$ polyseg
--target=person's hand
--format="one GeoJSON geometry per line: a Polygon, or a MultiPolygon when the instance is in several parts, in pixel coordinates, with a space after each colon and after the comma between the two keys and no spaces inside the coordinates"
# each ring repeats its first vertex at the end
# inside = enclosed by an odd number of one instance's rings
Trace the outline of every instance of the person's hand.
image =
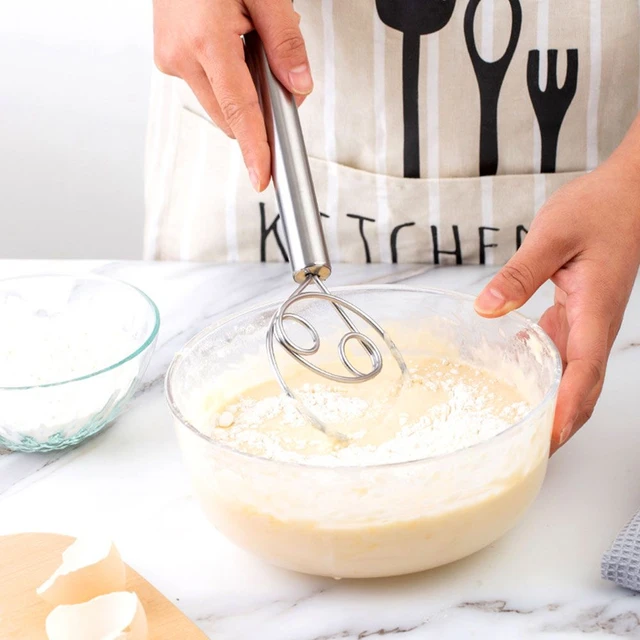
{"type": "Polygon", "coordinates": [[[271,68],[280,81],[298,98],[311,93],[313,84],[303,38],[299,28],[299,16],[295,12],[291,0],[154,0],[154,58],[156,65],[163,73],[179,77],[186,81],[215,124],[228,135],[237,139],[254,188],[260,192],[268,185],[270,178],[270,152],[256,90],[244,58],[243,42],[240,36],[256,29],[262,39],[271,68]]]}
{"type": "Polygon", "coordinates": [[[498,317],[523,305],[544,282],[551,279],[555,285],[555,302],[540,319],[540,324],[556,344],[562,357],[564,372],[559,392],[551,445],[552,452],[567,441],[591,416],[601,391],[610,350],[619,330],[640,264],[640,166],[637,156],[622,145],[613,156],[596,170],[570,183],[553,195],[537,215],[520,249],[487,286],[476,300],[476,311],[484,317],[498,317]]]}

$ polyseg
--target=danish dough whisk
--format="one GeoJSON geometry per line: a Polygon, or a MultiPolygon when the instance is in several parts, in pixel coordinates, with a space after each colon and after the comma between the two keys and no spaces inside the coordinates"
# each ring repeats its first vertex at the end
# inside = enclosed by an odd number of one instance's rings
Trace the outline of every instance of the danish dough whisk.
{"type": "MultiPolygon", "coordinates": [[[[246,57],[257,91],[265,122],[271,151],[271,172],[293,278],[298,285],[294,292],[282,303],[272,318],[267,331],[266,348],[272,370],[282,389],[288,396],[297,401],[295,394],[284,378],[277,361],[275,351],[276,342],[299,363],[320,376],[337,383],[352,384],[365,382],[374,378],[383,370],[383,357],[379,347],[373,339],[359,330],[349,314],[361,320],[384,342],[395,360],[404,379],[408,376],[407,368],[399,351],[384,329],[367,313],[351,302],[332,293],[325,284],[331,273],[331,266],[295,99],[271,72],[267,57],[258,34],[254,31],[244,36],[246,57]],[[335,373],[307,359],[320,351],[320,334],[308,319],[290,310],[295,304],[313,300],[327,301],[335,308],[347,330],[338,341],[338,356],[345,370],[342,374],[335,373]],[[352,341],[360,345],[368,357],[370,367],[366,370],[358,367],[351,361],[347,352],[348,344],[352,341]],[[289,336],[284,322],[296,324],[304,328],[312,343],[307,346],[300,345],[289,336]]],[[[298,408],[312,424],[326,434],[343,442],[348,437],[330,428],[298,400],[298,408]]]]}

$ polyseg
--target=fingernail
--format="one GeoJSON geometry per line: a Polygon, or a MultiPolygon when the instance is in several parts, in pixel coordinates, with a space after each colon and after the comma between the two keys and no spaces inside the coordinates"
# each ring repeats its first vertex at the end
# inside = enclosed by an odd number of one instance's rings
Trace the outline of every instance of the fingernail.
{"type": "Polygon", "coordinates": [[[475,302],[475,308],[478,312],[490,314],[491,313],[495,313],[501,310],[505,305],[506,301],[503,295],[495,289],[485,289],[478,297],[475,302]]]}
{"type": "Polygon", "coordinates": [[[294,68],[289,73],[289,80],[294,91],[297,93],[305,95],[311,92],[313,88],[313,80],[308,65],[304,64],[294,68]]]}
{"type": "Polygon", "coordinates": [[[561,445],[567,441],[571,435],[573,428],[578,416],[575,414],[571,419],[567,421],[567,422],[560,432],[559,443],[561,445]]]}
{"type": "Polygon", "coordinates": [[[252,168],[251,167],[248,171],[250,180],[253,187],[256,192],[260,192],[260,180],[257,172],[252,168]]]}
{"type": "Polygon", "coordinates": [[[559,443],[561,445],[565,443],[567,441],[571,434],[573,423],[567,423],[563,428],[560,434],[559,443]]]}

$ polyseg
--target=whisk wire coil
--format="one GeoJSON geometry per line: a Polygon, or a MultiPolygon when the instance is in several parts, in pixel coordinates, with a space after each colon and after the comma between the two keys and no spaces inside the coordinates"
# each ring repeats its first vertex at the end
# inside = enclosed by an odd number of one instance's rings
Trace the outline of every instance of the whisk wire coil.
{"type": "Polygon", "coordinates": [[[383,340],[388,341],[385,331],[371,316],[352,303],[331,293],[317,276],[309,276],[279,308],[272,320],[267,332],[267,350],[270,362],[282,386],[287,386],[280,373],[273,346],[274,339],[293,357],[301,364],[318,375],[335,382],[348,384],[365,382],[377,376],[382,369],[383,359],[379,348],[369,336],[360,332],[346,313],[345,309],[359,317],[373,329],[383,340]],[[332,304],[350,330],[341,337],[338,344],[339,359],[351,375],[341,375],[320,367],[306,358],[317,353],[321,345],[319,333],[311,323],[299,314],[288,312],[289,308],[294,304],[306,300],[325,300],[332,304]],[[347,346],[350,341],[357,341],[368,354],[371,362],[371,370],[364,372],[357,368],[351,361],[347,352],[347,346]],[[295,342],[288,334],[284,324],[288,320],[305,328],[311,340],[311,346],[304,346],[295,342]],[[320,290],[309,292],[308,287],[312,282],[316,283],[320,290]]]}

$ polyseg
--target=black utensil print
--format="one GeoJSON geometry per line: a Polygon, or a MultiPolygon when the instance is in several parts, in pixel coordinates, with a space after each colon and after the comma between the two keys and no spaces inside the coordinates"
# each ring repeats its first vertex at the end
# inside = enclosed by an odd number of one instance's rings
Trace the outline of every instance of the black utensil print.
{"type": "Polygon", "coordinates": [[[474,30],[474,22],[477,10],[481,0],[470,0],[465,13],[464,24],[464,31],[467,48],[471,59],[478,84],[480,96],[480,132],[479,171],[480,175],[496,175],[498,165],[498,140],[497,125],[498,99],[505,76],[514,54],[519,37],[522,23],[522,10],[519,0],[509,0],[512,16],[510,37],[505,51],[501,58],[491,62],[484,60],[480,55],[476,44],[474,30]]]}
{"type": "Polygon", "coordinates": [[[527,68],[527,82],[530,97],[540,129],[541,139],[541,173],[553,173],[556,169],[557,147],[561,125],[576,92],[578,75],[578,49],[567,49],[567,69],[564,83],[562,87],[558,87],[557,70],[558,49],[547,50],[548,67],[546,87],[544,91],[540,89],[539,73],[540,69],[540,50],[533,50],[529,52],[527,68]]]}
{"type": "Polygon", "coordinates": [[[419,125],[419,106],[418,85],[421,36],[434,33],[444,28],[451,18],[455,6],[456,0],[376,0],[377,13],[384,24],[403,33],[403,105],[404,127],[404,176],[408,178],[420,178],[419,125]]]}

